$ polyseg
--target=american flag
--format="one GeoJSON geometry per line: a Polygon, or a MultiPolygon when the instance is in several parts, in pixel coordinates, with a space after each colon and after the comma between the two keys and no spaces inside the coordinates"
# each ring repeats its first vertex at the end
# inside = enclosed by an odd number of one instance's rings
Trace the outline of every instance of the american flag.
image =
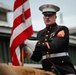
{"type": "MultiPolygon", "coordinates": [[[[33,34],[33,30],[31,20],[31,15],[30,11],[29,2],[28,0],[15,0],[14,5],[14,18],[12,30],[11,34],[10,45],[10,49],[12,61],[12,64],[16,66],[21,65],[21,59],[20,61],[21,53],[20,55],[21,49],[20,45],[28,38],[33,34]]],[[[26,54],[27,56],[27,53],[26,54]]]]}

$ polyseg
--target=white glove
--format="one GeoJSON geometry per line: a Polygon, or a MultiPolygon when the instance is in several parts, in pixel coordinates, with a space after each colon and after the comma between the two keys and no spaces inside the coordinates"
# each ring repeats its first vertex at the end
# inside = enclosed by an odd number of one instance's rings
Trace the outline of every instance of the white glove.
{"type": "Polygon", "coordinates": [[[28,56],[26,56],[30,58],[32,56],[33,52],[35,49],[35,47],[38,41],[32,40],[28,40],[28,39],[24,41],[24,46],[25,44],[24,49],[28,54],[28,56]]]}

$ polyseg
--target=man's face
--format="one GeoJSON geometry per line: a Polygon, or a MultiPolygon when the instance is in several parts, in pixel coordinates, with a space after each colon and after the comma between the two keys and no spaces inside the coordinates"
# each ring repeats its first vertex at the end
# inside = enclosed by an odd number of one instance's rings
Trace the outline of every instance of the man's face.
{"type": "Polygon", "coordinates": [[[53,16],[49,15],[44,15],[44,17],[43,18],[46,25],[46,27],[47,27],[52,24],[56,22],[56,14],[52,15],[53,16]]]}

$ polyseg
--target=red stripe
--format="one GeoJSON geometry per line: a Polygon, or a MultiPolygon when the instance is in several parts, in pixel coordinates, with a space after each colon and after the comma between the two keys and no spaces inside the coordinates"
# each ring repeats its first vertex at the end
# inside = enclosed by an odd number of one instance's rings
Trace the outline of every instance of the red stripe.
{"type": "Polygon", "coordinates": [[[24,12],[25,16],[25,19],[27,19],[31,16],[30,9],[30,8],[24,12]]]}
{"type": "Polygon", "coordinates": [[[11,54],[15,51],[16,47],[23,43],[24,41],[25,40],[33,34],[32,30],[33,32],[32,28],[32,24],[30,27],[25,30],[14,39],[10,48],[11,52],[11,54]],[[30,33],[30,31],[31,31],[31,32],[30,33]]]}
{"type": "Polygon", "coordinates": [[[16,54],[14,51],[12,57],[13,57],[12,64],[16,66],[20,65],[16,54]]]}
{"type": "MultiPolygon", "coordinates": [[[[14,24],[12,29],[12,33],[14,29],[21,24],[23,20],[21,19],[23,18],[22,14],[20,15],[14,20],[14,24]]],[[[30,8],[24,12],[25,14],[25,18],[27,19],[31,16],[30,12],[30,8]]]]}
{"type": "MultiPolygon", "coordinates": [[[[12,59],[12,63],[13,65],[18,66],[18,65],[21,65],[19,64],[20,58],[18,62],[18,58],[17,58],[18,56],[16,55],[15,51],[18,46],[20,47],[21,44],[28,38],[33,34],[33,28],[32,28],[32,25],[29,27],[22,32],[21,32],[22,33],[17,35],[17,37],[15,37],[15,39],[12,40],[12,43],[10,48],[11,55],[13,59],[12,59]]],[[[27,9],[26,11],[25,10],[23,11],[23,8],[22,11],[23,13],[18,16],[17,16],[17,18],[14,19],[12,31],[11,35],[15,33],[13,33],[14,29],[18,26],[23,22],[23,14],[24,14],[25,17],[25,19],[28,19],[31,16],[31,13],[30,13],[30,8],[27,9]]],[[[16,0],[14,4],[14,11],[24,3],[29,0],[16,0]]],[[[18,11],[22,12],[19,9],[18,11]]],[[[24,55],[27,56],[27,54],[24,55]]],[[[16,15],[16,13],[14,13],[16,15]]],[[[27,21],[27,20],[26,20],[27,21]]],[[[26,25],[26,24],[25,24],[26,25]]],[[[22,26],[23,26],[23,25],[22,26]]],[[[12,36],[11,36],[12,37],[12,36]]]]}
{"type": "Polygon", "coordinates": [[[28,0],[16,0],[14,4],[14,11],[24,3],[28,0]]]}
{"type": "Polygon", "coordinates": [[[18,26],[22,23],[22,15],[18,16],[14,21],[12,31],[18,26]]]}

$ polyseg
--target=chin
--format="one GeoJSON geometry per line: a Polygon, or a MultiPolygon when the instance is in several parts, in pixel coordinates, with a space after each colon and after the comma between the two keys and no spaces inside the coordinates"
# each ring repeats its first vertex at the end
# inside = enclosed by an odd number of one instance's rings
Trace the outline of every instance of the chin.
{"type": "Polygon", "coordinates": [[[53,23],[48,22],[44,24],[48,25],[51,25],[53,23]]]}
{"type": "Polygon", "coordinates": [[[50,26],[50,24],[46,24],[46,27],[50,26]]]}

